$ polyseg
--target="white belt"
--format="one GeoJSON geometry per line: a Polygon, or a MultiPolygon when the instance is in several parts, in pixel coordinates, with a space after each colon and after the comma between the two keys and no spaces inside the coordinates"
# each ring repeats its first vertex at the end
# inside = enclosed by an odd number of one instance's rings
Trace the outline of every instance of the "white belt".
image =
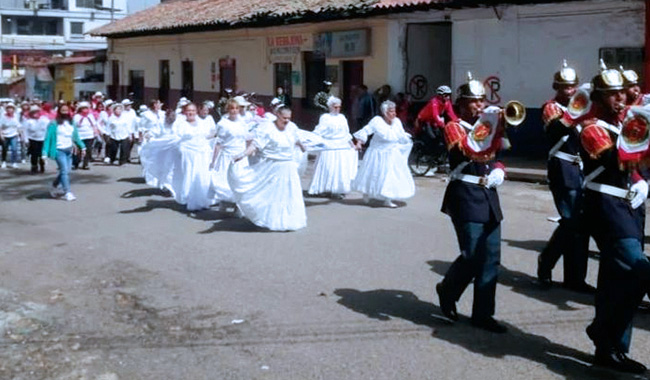
{"type": "Polygon", "coordinates": [[[572,155],[564,152],[558,151],[552,155],[552,156],[557,158],[563,160],[576,164],[580,164],[581,160],[580,156],[576,155],[572,155]]]}
{"type": "Polygon", "coordinates": [[[481,177],[473,175],[463,174],[451,178],[453,179],[451,180],[459,180],[463,182],[479,185],[484,185],[486,180],[485,177],[481,177]]]}
{"type": "Polygon", "coordinates": [[[613,186],[591,182],[586,184],[586,188],[595,191],[605,194],[624,199],[630,200],[635,197],[635,192],[613,186]]]}

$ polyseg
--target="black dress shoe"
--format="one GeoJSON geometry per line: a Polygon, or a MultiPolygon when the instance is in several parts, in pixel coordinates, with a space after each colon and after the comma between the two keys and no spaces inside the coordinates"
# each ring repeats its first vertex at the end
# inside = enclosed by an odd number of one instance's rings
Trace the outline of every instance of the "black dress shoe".
{"type": "Polygon", "coordinates": [[[570,283],[564,282],[563,285],[564,288],[573,291],[580,293],[587,294],[595,294],[596,290],[596,288],[590,285],[585,282],[577,283],[570,283]]]}
{"type": "Polygon", "coordinates": [[[549,290],[552,286],[553,283],[552,282],[551,278],[538,278],[538,285],[541,290],[549,290]]]}
{"type": "Polygon", "coordinates": [[[499,323],[492,317],[488,317],[486,318],[472,318],[471,323],[474,326],[485,330],[490,332],[502,334],[507,332],[507,327],[499,323]]]}
{"type": "Polygon", "coordinates": [[[442,283],[438,283],[436,286],[436,291],[438,294],[440,304],[440,308],[443,315],[447,318],[453,321],[458,321],[459,318],[457,312],[455,301],[448,296],[445,292],[443,288],[442,283]]]}
{"type": "Polygon", "coordinates": [[[615,350],[601,350],[597,349],[594,360],[594,365],[597,365],[617,370],[623,372],[638,374],[646,373],[647,369],[645,365],[629,358],[626,354],[615,350]]]}

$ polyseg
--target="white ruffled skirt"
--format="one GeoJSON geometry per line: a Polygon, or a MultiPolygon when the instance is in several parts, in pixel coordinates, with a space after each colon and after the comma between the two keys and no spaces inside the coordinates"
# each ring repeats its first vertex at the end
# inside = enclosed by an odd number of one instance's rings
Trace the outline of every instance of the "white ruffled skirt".
{"type": "Polygon", "coordinates": [[[308,191],[309,194],[320,194],[324,193],[345,194],[351,192],[351,183],[357,174],[358,164],[358,154],[356,150],[350,149],[341,149],[337,150],[325,150],[319,153],[310,187],[308,191]]]}
{"type": "Polygon", "coordinates": [[[235,154],[228,154],[225,150],[221,150],[215,162],[215,166],[211,174],[211,180],[212,192],[215,201],[235,202],[235,198],[228,182],[228,169],[231,164],[238,167],[234,168],[238,172],[249,165],[247,157],[235,163],[232,163],[235,154]]]}
{"type": "Polygon", "coordinates": [[[214,198],[211,193],[211,176],[209,168],[212,153],[208,141],[202,137],[181,140],[178,146],[179,154],[174,164],[171,187],[175,200],[180,204],[186,205],[187,209],[191,211],[205,209],[209,207],[213,202],[214,198]]]}
{"type": "Polygon", "coordinates": [[[363,160],[356,177],[352,184],[352,189],[362,193],[370,198],[386,200],[406,199],[412,197],[415,192],[415,185],[410,171],[408,165],[408,157],[412,146],[412,142],[399,144],[400,143],[381,145],[377,147],[370,146],[365,153],[363,160]]]}
{"type": "Polygon", "coordinates": [[[174,164],[179,159],[179,152],[178,148],[180,137],[173,135],[166,135],[161,137],[150,140],[142,145],[139,154],[145,180],[148,185],[156,188],[172,190],[172,179],[174,164]]]}
{"type": "Polygon", "coordinates": [[[306,226],[306,213],[296,161],[280,161],[263,158],[257,163],[244,168],[237,165],[230,165],[228,172],[228,182],[232,190],[238,207],[249,220],[258,226],[267,228],[276,231],[284,231],[297,230],[306,226]]]}

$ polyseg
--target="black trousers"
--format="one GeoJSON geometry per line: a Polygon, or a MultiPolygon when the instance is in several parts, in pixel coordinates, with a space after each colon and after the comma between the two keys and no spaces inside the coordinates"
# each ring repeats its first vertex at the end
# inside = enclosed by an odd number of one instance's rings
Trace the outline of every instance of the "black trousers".
{"type": "Polygon", "coordinates": [[[109,146],[110,148],[109,153],[109,157],[112,163],[116,160],[119,149],[119,164],[121,165],[127,162],[128,155],[130,151],[130,139],[116,140],[111,138],[109,142],[109,146]]]}
{"type": "Polygon", "coordinates": [[[77,169],[81,163],[83,168],[89,168],[89,163],[92,159],[92,153],[93,149],[94,138],[89,139],[84,139],[82,140],[86,148],[86,153],[82,160],[81,156],[82,154],[80,149],[73,157],[73,167],[77,169]]]}
{"type": "Polygon", "coordinates": [[[29,139],[29,144],[28,153],[31,159],[31,170],[33,173],[37,172],[40,165],[40,172],[44,172],[44,161],[42,155],[43,141],[38,141],[29,139]]]}

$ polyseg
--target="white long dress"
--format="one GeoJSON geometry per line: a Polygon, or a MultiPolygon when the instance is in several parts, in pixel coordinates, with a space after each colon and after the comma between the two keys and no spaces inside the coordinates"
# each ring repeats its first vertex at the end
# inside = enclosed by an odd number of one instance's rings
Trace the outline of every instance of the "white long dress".
{"type": "Polygon", "coordinates": [[[354,137],[362,141],[367,141],[369,135],[374,135],[366,152],[356,177],[352,184],[352,189],[362,193],[370,198],[384,200],[406,199],[412,197],[415,192],[414,182],[408,166],[408,156],[412,147],[412,142],[409,135],[405,132],[399,119],[395,118],[391,124],[386,123],[383,117],[375,116],[365,127],[355,133],[354,137]]]}
{"type": "Polygon", "coordinates": [[[297,127],[294,123],[290,122],[283,131],[278,130],[274,123],[266,123],[258,127],[253,142],[261,153],[259,162],[243,168],[231,164],[228,171],[228,180],[238,206],[244,215],[256,225],[277,231],[297,230],[306,226],[306,214],[297,164],[294,160],[294,148],[298,140],[297,127]]]}
{"type": "MultiPolygon", "coordinates": [[[[246,141],[249,136],[248,130],[245,124],[239,119],[232,121],[228,117],[224,117],[216,125],[216,138],[217,142],[220,146],[220,150],[216,159],[214,169],[211,173],[212,192],[216,200],[228,202],[235,202],[235,198],[228,182],[228,168],[236,155],[242,153],[246,148],[246,141]]],[[[245,158],[233,164],[238,167],[233,170],[239,170],[243,167],[248,166],[248,159],[245,158]]]]}
{"type": "Polygon", "coordinates": [[[213,197],[210,193],[211,179],[209,168],[212,152],[207,137],[210,132],[206,124],[196,121],[193,125],[185,120],[179,120],[175,128],[180,139],[178,146],[179,153],[173,165],[171,187],[175,200],[180,204],[186,205],[187,209],[191,211],[208,208],[213,203],[213,197]]]}
{"type": "Polygon", "coordinates": [[[358,160],[358,156],[357,151],[352,148],[351,144],[352,136],[349,131],[347,120],[343,114],[323,114],[320,118],[318,124],[313,132],[324,139],[326,148],[319,153],[311,184],[308,193],[313,194],[331,193],[336,194],[344,194],[350,192],[351,188],[351,183],[357,174],[358,160]]]}

